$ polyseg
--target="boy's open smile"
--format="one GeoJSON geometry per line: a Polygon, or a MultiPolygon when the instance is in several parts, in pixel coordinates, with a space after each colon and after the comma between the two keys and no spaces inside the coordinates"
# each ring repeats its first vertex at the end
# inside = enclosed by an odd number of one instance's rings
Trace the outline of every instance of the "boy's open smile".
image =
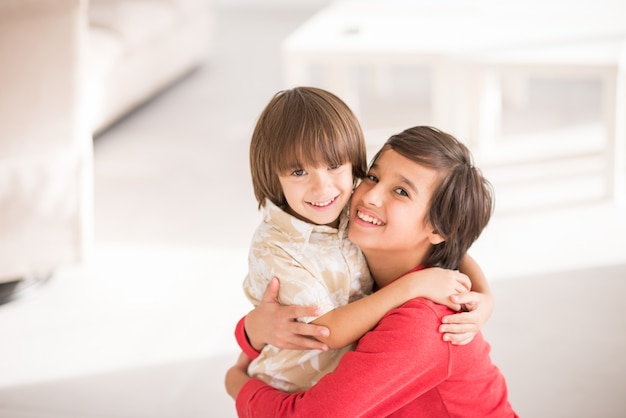
{"type": "Polygon", "coordinates": [[[356,212],[356,219],[354,220],[358,219],[370,224],[377,226],[383,226],[386,224],[382,220],[377,217],[373,215],[368,214],[361,210],[357,209],[356,212]]]}
{"type": "Polygon", "coordinates": [[[316,207],[323,208],[328,206],[335,202],[339,195],[325,201],[319,202],[312,202],[314,201],[306,202],[309,204],[316,207]]]}

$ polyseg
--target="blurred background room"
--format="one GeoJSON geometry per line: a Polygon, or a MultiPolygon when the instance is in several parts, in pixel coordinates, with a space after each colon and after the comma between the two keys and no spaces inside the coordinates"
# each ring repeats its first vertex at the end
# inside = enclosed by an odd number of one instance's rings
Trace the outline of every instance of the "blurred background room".
{"type": "Polygon", "coordinates": [[[331,90],[348,103],[363,124],[370,158],[389,135],[415,125],[435,125],[467,143],[496,193],[496,210],[488,228],[469,251],[484,269],[494,292],[496,308],[484,331],[492,346],[492,356],[507,378],[512,405],[523,418],[626,417],[626,320],[620,300],[626,292],[626,7],[621,0],[524,1],[514,0],[0,0],[0,403],[0,418],[163,418],[236,417],[234,403],[224,391],[224,373],[239,355],[233,333],[236,322],[252,308],[242,291],[250,238],[260,219],[250,181],[248,144],[257,116],[276,91],[299,85],[313,85],[331,90]]]}

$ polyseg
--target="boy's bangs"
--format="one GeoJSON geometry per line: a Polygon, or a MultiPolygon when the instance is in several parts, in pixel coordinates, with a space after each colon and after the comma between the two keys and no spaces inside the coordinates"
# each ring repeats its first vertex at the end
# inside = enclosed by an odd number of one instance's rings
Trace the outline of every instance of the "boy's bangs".
{"type": "Polygon", "coordinates": [[[340,165],[345,163],[351,161],[345,142],[341,139],[331,140],[332,136],[322,133],[307,138],[295,139],[286,144],[280,159],[276,163],[277,170],[281,175],[296,170],[311,167],[327,166],[335,164],[340,165]]]}

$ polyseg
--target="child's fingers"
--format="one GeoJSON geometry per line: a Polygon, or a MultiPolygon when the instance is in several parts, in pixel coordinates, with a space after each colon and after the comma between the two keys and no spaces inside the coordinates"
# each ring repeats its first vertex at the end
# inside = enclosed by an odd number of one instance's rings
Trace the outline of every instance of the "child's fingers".
{"type": "Polygon", "coordinates": [[[454,334],[475,333],[478,331],[476,324],[472,323],[461,324],[457,323],[450,324],[443,324],[439,326],[439,332],[446,334],[454,334]]]}
{"type": "Polygon", "coordinates": [[[456,345],[464,345],[470,342],[474,338],[475,334],[476,333],[465,333],[461,334],[444,334],[443,337],[444,341],[449,341],[451,344],[456,345]]]}
{"type": "Polygon", "coordinates": [[[457,291],[462,292],[466,292],[470,290],[471,288],[471,282],[470,278],[466,275],[462,273],[459,272],[457,278],[457,282],[463,287],[457,291]]]}
{"type": "Polygon", "coordinates": [[[286,332],[279,342],[278,347],[284,349],[292,349],[303,350],[314,349],[326,351],[328,350],[328,346],[315,338],[318,337],[327,337],[330,333],[327,327],[312,324],[297,322],[291,322],[285,330],[286,332]]]}
{"type": "Polygon", "coordinates": [[[470,291],[462,285],[463,284],[457,282],[454,289],[455,293],[453,294],[458,294],[458,295],[467,293],[470,291]]]}
{"type": "Polygon", "coordinates": [[[280,284],[278,278],[274,277],[270,281],[262,297],[263,302],[278,302],[278,296],[280,284]]]}
{"type": "Polygon", "coordinates": [[[325,344],[317,340],[311,338],[294,336],[290,342],[284,344],[282,348],[286,349],[303,350],[317,350],[328,351],[329,347],[325,344]]]}
{"type": "Polygon", "coordinates": [[[321,315],[321,311],[318,307],[312,306],[307,306],[291,305],[289,306],[282,307],[284,317],[295,320],[296,318],[317,317],[321,315]]]}
{"type": "Polygon", "coordinates": [[[451,296],[454,303],[466,305],[471,307],[477,305],[480,301],[480,295],[475,292],[462,292],[451,296]]]}
{"type": "Polygon", "coordinates": [[[447,315],[442,318],[441,321],[444,324],[468,324],[472,322],[473,322],[471,316],[469,315],[464,315],[468,313],[467,312],[463,312],[457,314],[447,315]]]}
{"type": "Polygon", "coordinates": [[[479,322],[476,313],[471,311],[469,312],[463,312],[455,314],[448,315],[442,318],[442,324],[472,324],[476,325],[479,322]]]}
{"type": "Polygon", "coordinates": [[[300,336],[317,337],[327,337],[331,334],[328,328],[324,326],[308,323],[294,322],[290,327],[289,331],[293,334],[300,336]]]}

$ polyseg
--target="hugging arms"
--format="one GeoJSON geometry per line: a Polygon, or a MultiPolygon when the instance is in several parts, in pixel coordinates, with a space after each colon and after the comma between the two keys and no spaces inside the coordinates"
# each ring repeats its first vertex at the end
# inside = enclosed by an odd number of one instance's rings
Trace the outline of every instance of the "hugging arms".
{"type": "MultiPolygon", "coordinates": [[[[273,279],[269,284],[261,303],[247,314],[238,325],[237,336],[243,349],[261,350],[267,343],[282,349],[301,350],[327,350],[331,329],[315,321],[309,323],[297,321],[297,318],[320,316],[319,308],[315,306],[281,305],[278,297],[280,283],[279,279],[273,279]]],[[[442,293],[429,298],[443,304],[448,304],[451,309],[458,312],[448,314],[442,318],[442,322],[438,328],[444,340],[456,345],[467,344],[489,319],[494,309],[494,299],[485,276],[480,267],[473,258],[466,254],[460,265],[460,272],[449,270],[441,271],[433,280],[446,280],[448,290],[455,287],[455,282],[469,285],[471,277],[471,289],[462,288],[457,292],[442,293]]],[[[248,354],[252,357],[257,356],[253,352],[248,354]]]]}

